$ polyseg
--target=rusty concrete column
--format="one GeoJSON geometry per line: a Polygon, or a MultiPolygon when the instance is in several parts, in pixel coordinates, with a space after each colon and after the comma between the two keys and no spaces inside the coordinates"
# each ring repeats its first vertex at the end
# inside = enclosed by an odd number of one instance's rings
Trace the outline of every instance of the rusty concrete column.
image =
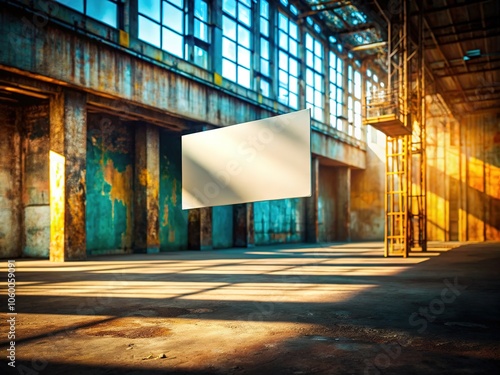
{"type": "Polygon", "coordinates": [[[337,173],[337,194],[336,196],[337,200],[336,205],[337,209],[336,222],[337,241],[350,241],[350,204],[351,182],[351,169],[348,167],[340,167],[336,169],[337,173]]]}
{"type": "Polygon", "coordinates": [[[86,110],[86,94],[71,90],[64,90],[52,98],[50,102],[50,202],[51,225],[50,232],[50,261],[56,261],[81,260],[86,258],[86,131],[87,127],[86,110]]]}
{"type": "Polygon", "coordinates": [[[188,219],[188,249],[195,250],[210,250],[213,248],[212,241],[212,207],[206,207],[202,208],[194,209],[189,210],[188,219]]]}
{"type": "Polygon", "coordinates": [[[254,213],[253,208],[253,203],[247,203],[245,204],[237,204],[233,206],[233,236],[234,246],[239,247],[255,247],[254,213]]]}
{"type": "Polygon", "coordinates": [[[319,238],[318,206],[319,196],[319,159],[316,157],[312,157],[311,172],[311,182],[312,192],[311,197],[307,198],[306,207],[306,241],[312,243],[318,242],[319,238]]]}
{"type": "Polygon", "coordinates": [[[135,181],[134,204],[134,251],[142,253],[155,253],[159,252],[160,245],[159,236],[159,191],[160,171],[159,128],[149,124],[141,123],[136,126],[135,147],[135,181]]]}

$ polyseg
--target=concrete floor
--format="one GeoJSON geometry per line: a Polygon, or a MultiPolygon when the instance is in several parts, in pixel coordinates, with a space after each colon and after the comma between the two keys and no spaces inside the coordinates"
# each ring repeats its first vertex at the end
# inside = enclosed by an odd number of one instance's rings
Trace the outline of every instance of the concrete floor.
{"type": "MultiPolygon", "coordinates": [[[[182,252],[140,255],[96,257],[87,261],[59,264],[36,260],[17,260],[16,374],[287,374],[494,374],[500,367],[500,297],[500,243],[471,244],[452,249],[448,244],[434,244],[426,255],[418,254],[409,258],[383,258],[382,243],[336,244],[280,246],[198,252],[182,252]]],[[[0,371],[6,369],[7,327],[2,323],[0,371]]],[[[2,296],[6,295],[6,282],[2,282],[2,296]]],[[[2,311],[6,311],[7,302],[2,298],[2,311]]],[[[2,269],[5,280],[5,261],[2,269]]]]}

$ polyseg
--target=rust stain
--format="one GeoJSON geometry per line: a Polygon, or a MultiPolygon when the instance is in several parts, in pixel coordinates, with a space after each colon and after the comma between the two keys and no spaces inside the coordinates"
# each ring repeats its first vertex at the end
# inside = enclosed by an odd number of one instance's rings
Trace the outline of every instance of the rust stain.
{"type": "MultiPolygon", "coordinates": [[[[108,159],[104,168],[104,181],[111,186],[110,195],[112,206],[112,216],[114,219],[114,205],[116,201],[120,201],[125,207],[130,207],[132,203],[132,195],[131,193],[132,189],[133,173],[132,168],[129,164],[123,172],[119,172],[114,166],[113,160],[108,159]]],[[[132,231],[132,217],[131,210],[127,208],[127,226],[126,235],[131,237],[132,231]]]]}
{"type": "Polygon", "coordinates": [[[151,179],[149,175],[148,170],[145,168],[139,172],[138,180],[140,185],[142,186],[146,186],[150,185],[151,179]]]}
{"type": "Polygon", "coordinates": [[[162,225],[164,227],[168,226],[169,208],[169,207],[166,203],[164,206],[163,218],[162,225]]]}
{"type": "Polygon", "coordinates": [[[175,207],[177,204],[177,180],[175,179],[173,180],[172,193],[172,202],[175,207]]]}

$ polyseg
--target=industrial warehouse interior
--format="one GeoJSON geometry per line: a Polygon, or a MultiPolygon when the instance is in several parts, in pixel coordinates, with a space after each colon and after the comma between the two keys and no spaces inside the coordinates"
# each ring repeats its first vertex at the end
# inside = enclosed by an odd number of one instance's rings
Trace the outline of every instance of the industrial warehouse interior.
{"type": "MultiPolygon", "coordinates": [[[[500,1],[490,0],[0,0],[0,288],[1,292],[0,365],[2,374],[186,374],[497,374],[500,361],[500,1]],[[209,136],[215,130],[304,110],[310,109],[310,196],[183,209],[183,136],[209,136]]],[[[263,156],[263,139],[252,137],[244,144],[254,157],[263,156]]],[[[263,162],[263,175],[279,176],[280,165],[263,162]]],[[[228,145],[214,137],[215,147],[224,150],[228,145]]],[[[281,167],[294,171],[295,157],[281,167]]],[[[285,191],[286,178],[281,186],[269,186],[269,190],[285,191]]],[[[199,186],[206,196],[214,192],[205,186],[199,186]]]]}

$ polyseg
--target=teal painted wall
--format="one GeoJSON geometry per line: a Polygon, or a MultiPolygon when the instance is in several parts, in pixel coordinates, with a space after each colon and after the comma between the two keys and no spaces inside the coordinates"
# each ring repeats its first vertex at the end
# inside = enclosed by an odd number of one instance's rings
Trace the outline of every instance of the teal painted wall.
{"type": "Polygon", "coordinates": [[[87,139],[87,171],[86,184],[87,188],[86,221],[87,254],[99,254],[130,250],[132,246],[133,232],[133,187],[134,153],[134,127],[122,125],[116,118],[89,114],[88,118],[87,139]]]}
{"type": "Polygon", "coordinates": [[[228,248],[233,247],[233,208],[232,204],[227,206],[221,206],[213,207],[212,212],[212,243],[214,249],[221,248],[228,248]]]}
{"type": "Polygon", "coordinates": [[[306,207],[304,199],[297,198],[287,199],[258,202],[254,203],[255,245],[261,245],[291,242],[301,242],[305,241],[305,207],[306,207]]]}
{"type": "Polygon", "coordinates": [[[182,210],[182,203],[181,199],[182,195],[181,154],[181,137],[180,133],[175,133],[163,130],[160,133],[160,183],[159,202],[160,212],[159,216],[160,226],[160,251],[180,250],[187,249],[188,243],[188,210],[182,210]]]}

